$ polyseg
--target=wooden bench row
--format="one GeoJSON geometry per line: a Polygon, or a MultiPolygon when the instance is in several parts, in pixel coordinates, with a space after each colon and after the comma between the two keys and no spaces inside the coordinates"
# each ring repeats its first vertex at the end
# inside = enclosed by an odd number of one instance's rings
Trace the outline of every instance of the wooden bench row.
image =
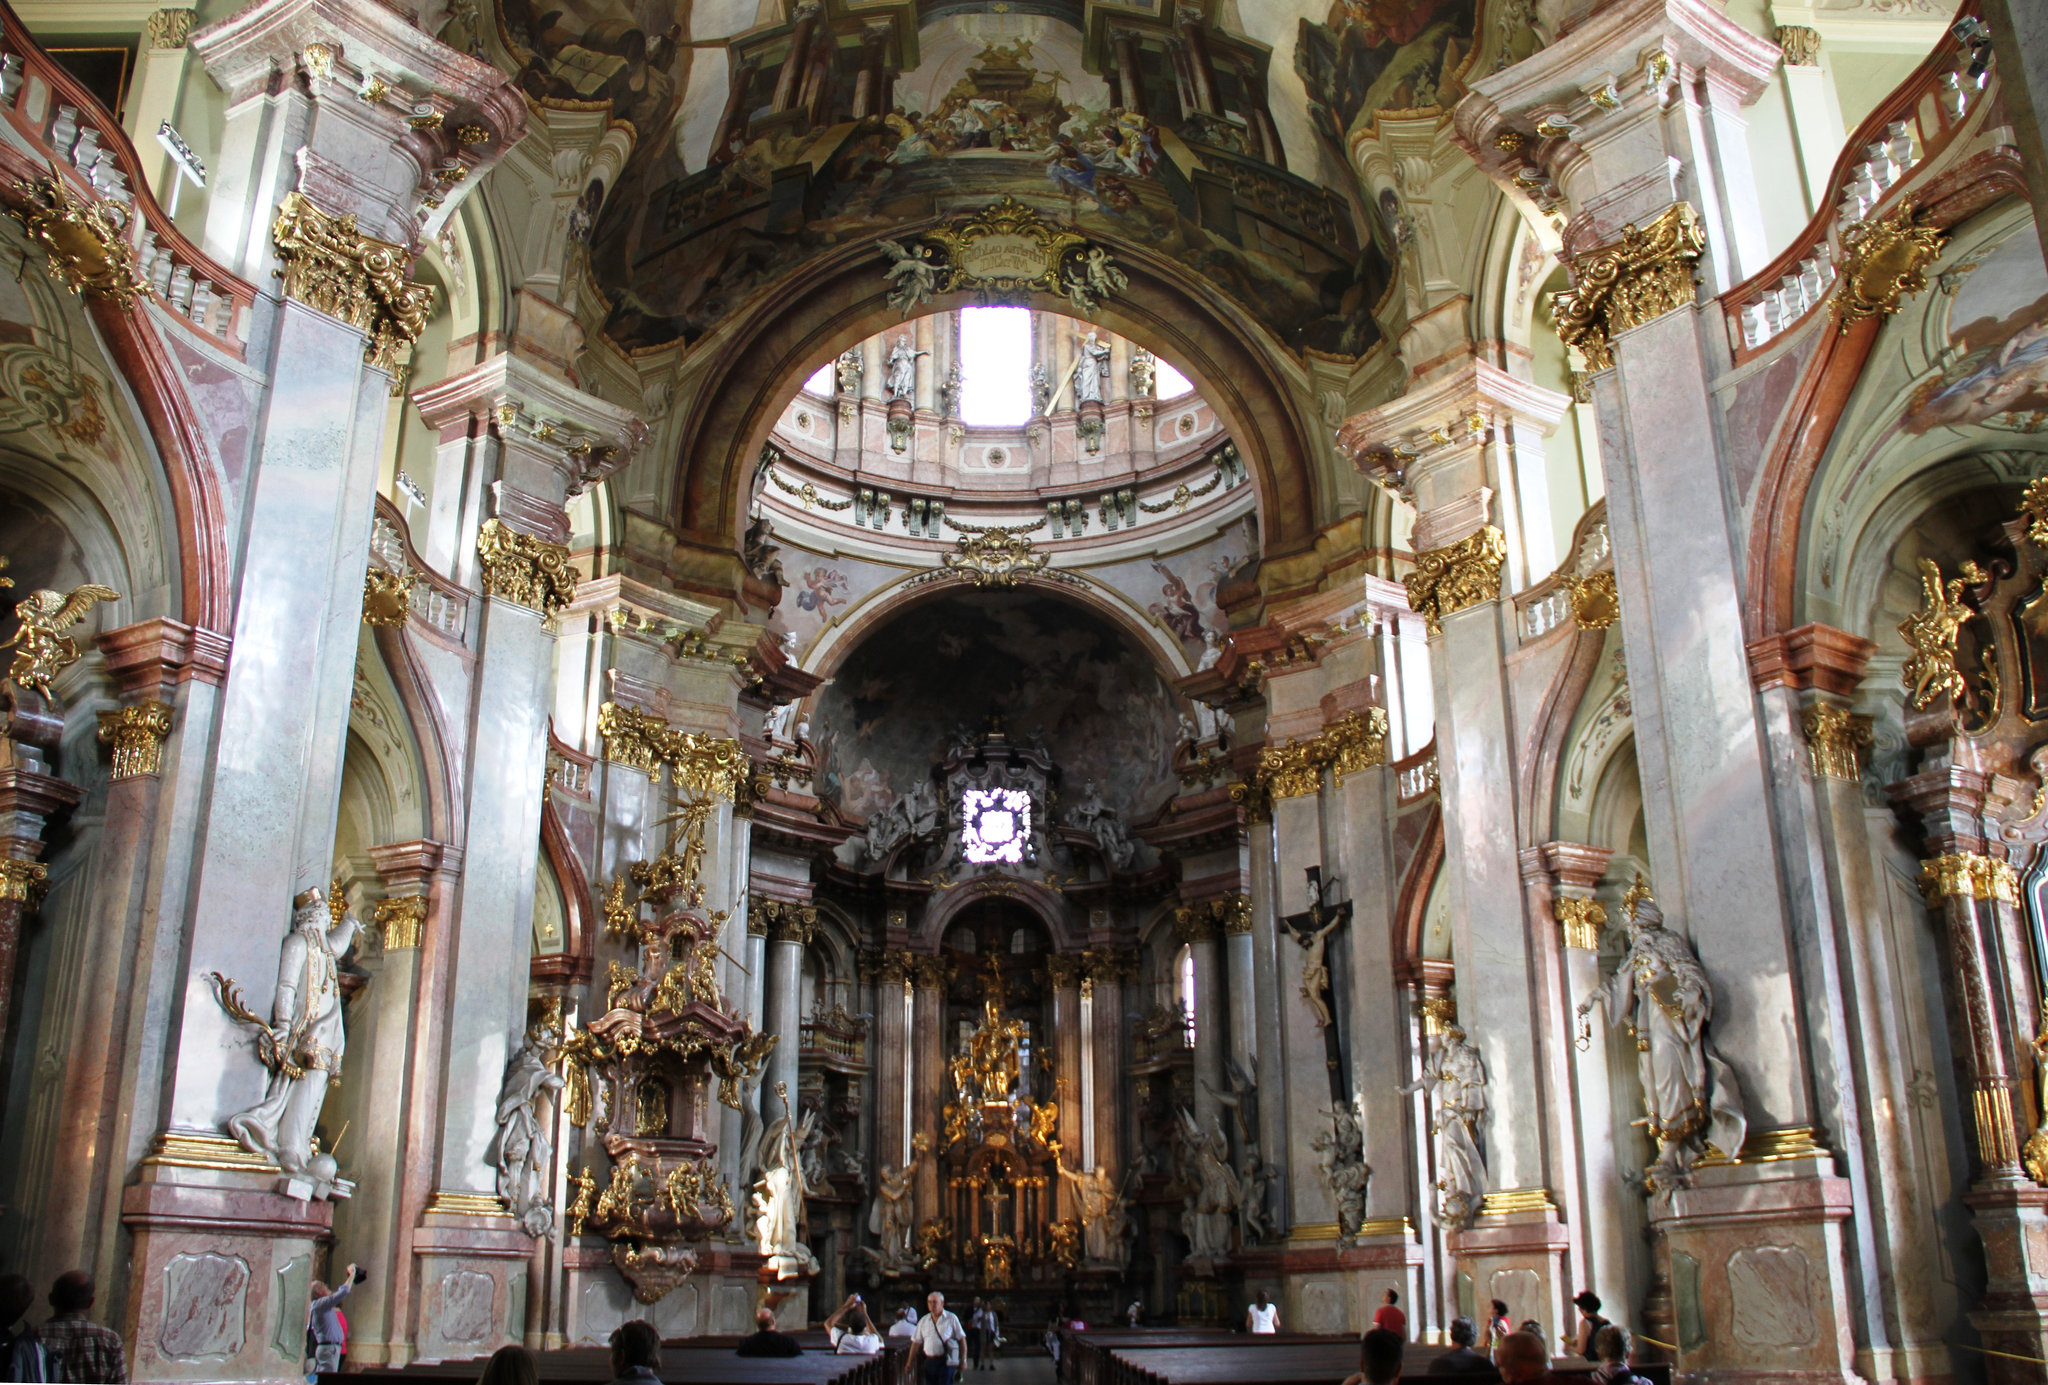
{"type": "MultiPolygon", "coordinates": [[[[1358,1338],[1350,1335],[1273,1334],[1256,1336],[1227,1332],[1107,1331],[1062,1333],[1061,1385],[1310,1385],[1336,1385],[1359,1368],[1358,1338]]],[[[1421,1381],[1445,1347],[1410,1343],[1404,1360],[1403,1381],[1421,1381]]],[[[1592,1366],[1578,1357],[1555,1360],[1552,1372],[1568,1385],[1590,1378],[1592,1366]]],[[[1498,1378],[1489,1374],[1431,1376],[1432,1385],[1492,1385],[1498,1378]]],[[[1670,1385],[1669,1365],[1643,1365],[1636,1370],[1657,1385],[1670,1385]]]]}
{"type": "MultiPolygon", "coordinates": [[[[893,1385],[900,1377],[901,1350],[877,1356],[835,1355],[824,1345],[824,1334],[799,1333],[807,1348],[806,1355],[788,1358],[742,1358],[735,1355],[736,1338],[690,1340],[689,1346],[664,1345],[659,1375],[663,1385],[893,1385]],[[806,1339],[816,1336],[816,1348],[806,1339]]],[[[385,1381],[475,1382],[483,1369],[482,1360],[460,1360],[321,1375],[320,1385],[365,1385],[385,1381]]],[[[588,1385],[613,1380],[609,1351],[603,1348],[579,1348],[537,1353],[541,1385],[588,1385]]]]}

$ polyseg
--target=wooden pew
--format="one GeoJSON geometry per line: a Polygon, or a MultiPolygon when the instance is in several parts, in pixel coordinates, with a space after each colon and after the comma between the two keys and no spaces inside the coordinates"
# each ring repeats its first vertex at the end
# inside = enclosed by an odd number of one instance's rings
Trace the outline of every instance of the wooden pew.
{"type": "MultiPolygon", "coordinates": [[[[1063,1332],[1062,1385],[1294,1385],[1315,1382],[1334,1385],[1358,1369],[1358,1339],[1349,1335],[1275,1334],[1258,1336],[1212,1330],[1167,1331],[1154,1329],[1063,1332]]],[[[1448,1348],[1410,1342],[1404,1361],[1404,1382],[1426,1379],[1429,1364],[1448,1348]]],[[[1561,1358],[1552,1364],[1560,1385],[1587,1381],[1593,1367],[1579,1358],[1561,1358]]],[[[1669,1364],[1646,1364],[1635,1368],[1656,1385],[1671,1385],[1669,1364]]],[[[1439,1385],[1488,1385],[1491,1375],[1428,1377],[1439,1385]]]]}
{"type": "MultiPolygon", "coordinates": [[[[686,1339],[687,1345],[664,1345],[659,1375],[665,1385],[893,1385],[899,1374],[901,1354],[864,1357],[815,1351],[793,1358],[737,1358],[731,1344],[707,1345],[700,1339],[686,1339]]],[[[483,1359],[468,1359],[321,1375],[320,1385],[398,1385],[402,1382],[474,1382],[482,1371],[483,1359]]],[[[599,1385],[614,1379],[607,1348],[577,1348],[537,1353],[541,1385],[599,1385]]]]}

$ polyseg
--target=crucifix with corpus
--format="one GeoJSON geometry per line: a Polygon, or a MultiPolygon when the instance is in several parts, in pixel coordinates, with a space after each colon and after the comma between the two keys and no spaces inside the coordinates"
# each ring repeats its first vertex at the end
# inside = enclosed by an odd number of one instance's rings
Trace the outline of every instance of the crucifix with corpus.
{"type": "Polygon", "coordinates": [[[1300,990],[1324,1036],[1327,1068],[1332,1098],[1340,1106],[1348,1102],[1342,1079],[1340,1037],[1334,1021],[1334,994],[1325,954],[1330,934],[1351,918],[1351,902],[1325,903],[1325,889],[1319,865],[1306,867],[1309,907],[1282,920],[1296,942],[1306,950],[1300,990]]]}

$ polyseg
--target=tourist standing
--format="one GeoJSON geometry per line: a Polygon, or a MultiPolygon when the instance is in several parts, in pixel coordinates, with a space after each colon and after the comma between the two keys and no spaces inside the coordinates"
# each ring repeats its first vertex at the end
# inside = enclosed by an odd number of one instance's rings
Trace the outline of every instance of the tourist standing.
{"type": "Polygon", "coordinates": [[[1382,1306],[1374,1313],[1374,1327],[1394,1333],[1405,1342],[1406,1338],[1406,1313],[1398,1307],[1399,1293],[1391,1288],[1384,1293],[1382,1306]]]}
{"type": "Polygon", "coordinates": [[[1509,1315],[1508,1305],[1503,1300],[1495,1299],[1491,1301],[1491,1310],[1488,1320],[1485,1347],[1491,1353],[1497,1353],[1498,1347],[1514,1331],[1509,1315]]]}
{"type": "Polygon", "coordinates": [[[24,1276],[9,1274],[0,1277],[0,1375],[11,1382],[41,1382],[50,1378],[46,1354],[35,1331],[23,1320],[34,1300],[34,1288],[24,1276]]]}
{"type": "Polygon", "coordinates": [[[992,1302],[985,1306],[978,1306],[975,1311],[977,1333],[974,1356],[976,1369],[992,1370],[1000,1343],[1000,1320],[992,1302]]]}
{"type": "Polygon", "coordinates": [[[980,1297],[975,1297],[971,1302],[970,1314],[966,1325],[968,1334],[966,1354],[978,1369],[981,1357],[983,1337],[983,1325],[986,1314],[984,1303],[980,1297]]]}
{"type": "Polygon", "coordinates": [[[1247,1308],[1247,1332],[1261,1335],[1278,1333],[1279,1328],[1279,1318],[1277,1305],[1270,1304],[1267,1293],[1261,1291],[1254,1303],[1247,1308]]]}
{"type": "Polygon", "coordinates": [[[957,1317],[946,1309],[944,1295],[934,1291],[927,1298],[927,1313],[917,1324],[913,1338],[914,1349],[920,1359],[921,1385],[953,1385],[954,1371],[962,1364],[965,1333],[957,1317]]]}
{"type": "Polygon", "coordinates": [[[83,1270],[71,1270],[57,1277],[47,1299],[55,1315],[36,1332],[48,1358],[51,1377],[68,1382],[93,1382],[97,1385],[124,1385],[127,1380],[122,1340],[116,1331],[87,1320],[86,1315],[97,1297],[94,1279],[83,1270]]]}
{"type": "Polygon", "coordinates": [[[1588,1289],[1576,1295],[1573,1302],[1580,1312],[1580,1320],[1576,1343],[1576,1351],[1588,1361],[1597,1362],[1599,1358],[1596,1353],[1594,1344],[1598,1331],[1610,1324],[1601,1314],[1602,1300],[1588,1289]]]}
{"type": "Polygon", "coordinates": [[[346,1267],[339,1287],[331,1290],[324,1282],[315,1280],[311,1285],[312,1300],[308,1315],[308,1340],[311,1347],[312,1367],[308,1376],[339,1371],[345,1354],[346,1328],[340,1316],[340,1306],[368,1275],[352,1262],[346,1267]]]}

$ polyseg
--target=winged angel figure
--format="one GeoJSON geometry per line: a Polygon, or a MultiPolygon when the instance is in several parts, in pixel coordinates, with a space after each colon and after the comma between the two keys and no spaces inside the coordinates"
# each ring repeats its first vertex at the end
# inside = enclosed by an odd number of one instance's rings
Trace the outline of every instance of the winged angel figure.
{"type": "Polygon", "coordinates": [[[885,276],[895,285],[886,302],[888,306],[899,310],[903,318],[907,318],[913,310],[931,299],[935,291],[939,265],[934,261],[930,248],[921,243],[910,249],[894,239],[882,239],[877,244],[892,263],[885,276]]]}
{"type": "Polygon", "coordinates": [[[61,633],[82,620],[96,602],[118,600],[121,594],[106,586],[86,583],[67,595],[48,589],[34,590],[14,608],[20,625],[14,637],[0,646],[0,650],[12,648],[16,651],[8,676],[18,686],[50,696],[49,680],[81,656],[76,640],[61,633]]]}
{"type": "Polygon", "coordinates": [[[1903,620],[1897,628],[1913,651],[1902,672],[1913,709],[1924,710],[1942,696],[1960,699],[1966,695],[1967,683],[1957,666],[1957,644],[1962,625],[1975,613],[1961,601],[1966,585],[1984,582],[1986,575],[1976,562],[1964,562],[1959,577],[1944,584],[1938,565],[1924,557],[1919,562],[1924,608],[1903,620]]]}

